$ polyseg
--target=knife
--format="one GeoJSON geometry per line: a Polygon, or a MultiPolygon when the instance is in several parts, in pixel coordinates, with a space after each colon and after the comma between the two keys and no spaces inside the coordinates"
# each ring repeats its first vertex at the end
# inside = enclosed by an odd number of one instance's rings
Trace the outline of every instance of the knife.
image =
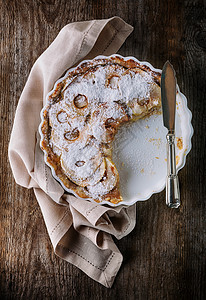
{"type": "Polygon", "coordinates": [[[168,134],[166,135],[167,143],[167,166],[166,189],[166,204],[171,208],[178,208],[180,205],[180,197],[179,184],[178,177],[176,171],[176,166],[175,143],[175,123],[176,101],[176,79],[175,72],[172,66],[168,60],[164,65],[162,70],[161,81],[161,98],[163,117],[163,122],[164,126],[168,129],[168,134]]]}

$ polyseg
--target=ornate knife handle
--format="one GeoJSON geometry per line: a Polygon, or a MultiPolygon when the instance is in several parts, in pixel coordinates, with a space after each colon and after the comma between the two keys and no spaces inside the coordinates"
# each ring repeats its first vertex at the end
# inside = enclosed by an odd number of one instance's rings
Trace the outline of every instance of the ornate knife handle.
{"type": "Polygon", "coordinates": [[[175,133],[171,132],[169,132],[166,137],[167,139],[167,170],[166,191],[166,204],[171,208],[178,208],[180,205],[180,197],[179,184],[178,177],[176,173],[176,165],[175,144],[175,133]]]}

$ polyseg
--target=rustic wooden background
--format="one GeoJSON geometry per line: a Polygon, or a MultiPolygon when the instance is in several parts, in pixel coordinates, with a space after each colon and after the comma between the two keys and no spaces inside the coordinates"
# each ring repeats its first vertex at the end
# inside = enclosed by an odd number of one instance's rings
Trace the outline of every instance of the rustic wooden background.
{"type": "Polygon", "coordinates": [[[0,157],[1,161],[0,242],[0,299],[138,299],[206,299],[206,216],[205,212],[206,194],[205,166],[206,132],[206,7],[205,1],[173,0],[87,0],[0,0],[1,29],[0,68],[1,128],[0,132],[1,150],[0,157]],[[107,289],[86,276],[82,271],[55,256],[45,227],[43,219],[32,190],[28,190],[16,185],[11,172],[7,156],[7,149],[16,107],[27,77],[34,62],[53,40],[64,25],[70,22],[111,17],[117,15],[136,28],[119,51],[123,55],[134,55],[140,60],[150,61],[156,68],[161,68],[166,60],[170,59],[176,70],[179,87],[188,99],[188,105],[193,115],[192,123],[195,131],[192,141],[192,150],[187,159],[186,166],[179,173],[181,185],[182,207],[177,210],[168,209],[165,204],[165,192],[152,196],[150,200],[137,204],[137,225],[131,234],[116,243],[124,256],[124,262],[111,289],[107,289]]]}

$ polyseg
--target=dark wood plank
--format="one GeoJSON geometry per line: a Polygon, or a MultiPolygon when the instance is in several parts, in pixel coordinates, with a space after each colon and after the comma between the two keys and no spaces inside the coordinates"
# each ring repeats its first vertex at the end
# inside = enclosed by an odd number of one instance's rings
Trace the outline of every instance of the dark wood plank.
{"type": "Polygon", "coordinates": [[[206,237],[205,195],[206,191],[205,169],[206,161],[205,151],[206,147],[206,100],[206,13],[204,1],[180,1],[176,0],[164,1],[147,0],[143,1],[127,0],[76,1],[68,0],[42,0],[34,1],[0,0],[1,14],[1,62],[0,66],[1,104],[1,129],[0,133],[1,147],[1,169],[0,262],[0,299],[136,299],[206,299],[206,261],[205,257],[206,237]],[[186,166],[180,172],[182,207],[178,210],[170,210],[165,205],[163,192],[152,196],[150,200],[137,204],[137,225],[131,234],[116,243],[124,255],[124,262],[111,289],[107,289],[95,282],[78,269],[55,256],[38,206],[32,191],[17,186],[14,181],[7,158],[7,149],[13,121],[18,100],[32,66],[35,61],[54,39],[61,28],[69,22],[80,21],[98,18],[107,18],[116,15],[120,16],[127,22],[134,26],[134,31],[119,51],[123,55],[133,55],[139,59],[148,61],[159,69],[169,58],[175,67],[179,86],[188,99],[188,105],[193,114],[192,122],[195,132],[192,142],[193,148],[187,159],[186,166]]]}

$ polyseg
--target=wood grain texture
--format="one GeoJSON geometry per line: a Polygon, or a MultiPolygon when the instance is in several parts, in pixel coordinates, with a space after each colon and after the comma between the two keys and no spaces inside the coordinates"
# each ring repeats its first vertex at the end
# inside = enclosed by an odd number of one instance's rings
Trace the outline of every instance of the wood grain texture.
{"type": "Polygon", "coordinates": [[[153,0],[75,0],[0,0],[1,13],[0,52],[1,57],[0,70],[1,127],[0,134],[1,148],[0,229],[0,299],[7,299],[130,299],[159,299],[206,299],[206,217],[205,213],[206,193],[205,167],[206,163],[206,116],[206,1],[172,0],[167,1],[153,0]],[[116,242],[124,257],[124,262],[111,289],[107,289],[86,276],[82,271],[55,256],[47,233],[41,213],[32,191],[16,186],[7,158],[8,144],[17,103],[33,63],[55,38],[61,28],[70,22],[104,18],[108,18],[117,14],[135,28],[120,50],[119,54],[136,56],[140,60],[149,61],[155,68],[161,68],[166,60],[170,59],[176,70],[178,82],[181,90],[188,98],[188,105],[193,115],[192,123],[195,131],[192,141],[192,150],[187,159],[186,166],[180,172],[182,206],[177,210],[168,209],[165,204],[165,192],[152,196],[150,200],[137,204],[137,224],[133,232],[123,239],[116,242]]]}

